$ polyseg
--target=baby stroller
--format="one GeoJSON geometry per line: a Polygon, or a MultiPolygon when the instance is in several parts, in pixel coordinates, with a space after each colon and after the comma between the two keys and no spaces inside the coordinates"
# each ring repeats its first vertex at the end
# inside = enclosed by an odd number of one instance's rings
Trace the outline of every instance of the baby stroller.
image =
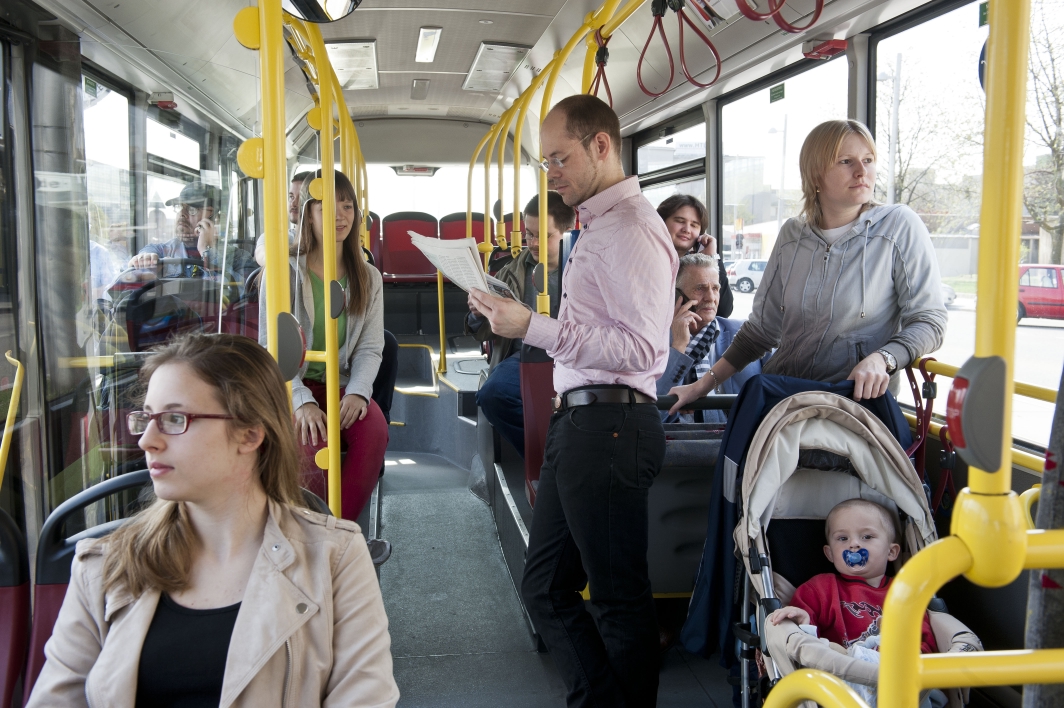
{"type": "MultiPolygon", "coordinates": [[[[830,509],[844,500],[860,498],[879,503],[894,514],[902,552],[892,571],[897,571],[903,561],[938,538],[923,485],[901,445],[882,422],[866,408],[848,398],[823,391],[807,391],[782,400],[767,413],[750,442],[742,475],[738,524],[734,531],[736,554],[742,558],[746,571],[736,635],[746,658],[761,650],[768,685],[758,691],[762,696],[793,662],[789,657],[772,657],[766,636],[776,628],[766,626],[766,616],[789,601],[797,586],[818,574],[833,571],[820,549],[825,545],[824,524],[830,509]]],[[[944,614],[944,604],[932,604],[932,626],[941,651],[960,640],[977,644],[978,640],[954,618],[944,614]]],[[[743,708],[751,704],[751,677],[742,676],[743,708]]],[[[961,700],[961,695],[949,696],[951,705],[961,700]]],[[[750,661],[741,662],[744,674],[749,671],[750,661]]],[[[772,646],[779,653],[779,643],[772,646]]]]}

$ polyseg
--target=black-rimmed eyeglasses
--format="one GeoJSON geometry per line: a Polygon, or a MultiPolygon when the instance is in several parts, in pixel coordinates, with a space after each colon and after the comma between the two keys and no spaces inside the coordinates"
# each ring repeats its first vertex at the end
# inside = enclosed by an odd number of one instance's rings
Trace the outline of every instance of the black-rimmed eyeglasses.
{"type": "Polygon", "coordinates": [[[133,435],[138,436],[143,434],[152,420],[156,421],[159,431],[167,435],[179,435],[186,432],[191,421],[195,419],[217,419],[232,420],[235,416],[219,414],[194,414],[178,411],[165,411],[153,414],[142,410],[130,412],[127,416],[127,425],[129,432],[133,435]]]}

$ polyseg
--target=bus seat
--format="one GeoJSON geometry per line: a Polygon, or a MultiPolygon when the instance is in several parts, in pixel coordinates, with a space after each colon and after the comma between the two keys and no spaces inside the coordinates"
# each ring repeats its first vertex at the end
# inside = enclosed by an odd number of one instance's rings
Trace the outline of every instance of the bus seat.
{"type": "Polygon", "coordinates": [[[412,231],[421,235],[434,238],[438,238],[438,222],[432,215],[421,212],[398,212],[384,217],[382,224],[382,254],[381,267],[385,282],[433,282],[436,278],[436,269],[411,242],[408,231],[412,231]]]}
{"type": "Polygon", "coordinates": [[[69,537],[63,536],[64,526],[69,519],[89,505],[124,491],[137,490],[151,483],[149,472],[144,469],[105,480],[84,490],[64,502],[50,514],[43,526],[39,539],[36,561],[36,581],[33,593],[34,609],[24,687],[24,702],[28,702],[33,686],[45,663],[44,647],[51,634],[66,594],[71,572],[71,566],[77,542],[84,539],[104,537],[122,525],[124,519],[109,522],[93,527],[69,537]]]}
{"type": "MultiPolygon", "coordinates": [[[[445,216],[440,219],[440,239],[466,239],[466,212],[457,212],[445,216]]],[[[484,214],[475,212],[471,215],[473,225],[472,232],[473,238],[479,242],[483,237],[484,214]]],[[[490,228],[494,229],[494,222],[490,222],[490,228]]]]}
{"type": "Polygon", "coordinates": [[[7,513],[0,509],[0,706],[6,707],[11,705],[16,684],[21,674],[26,654],[30,613],[30,599],[28,555],[24,538],[15,523],[7,513]]]}
{"type": "Polygon", "coordinates": [[[396,337],[390,332],[384,329],[384,344],[382,352],[382,360],[376,377],[373,383],[371,397],[378,404],[387,422],[391,422],[390,415],[398,369],[398,359],[399,347],[396,337]]]}
{"type": "Polygon", "coordinates": [[[514,259],[510,250],[495,247],[489,256],[488,269],[489,274],[495,275],[507,264],[513,261],[514,259]]]}
{"type": "Polygon", "coordinates": [[[523,344],[521,349],[520,380],[524,418],[525,454],[525,490],[530,506],[534,507],[540,472],[543,461],[547,433],[552,412],[552,400],[555,395],[553,387],[553,361],[544,350],[523,344]]]}
{"type": "Polygon", "coordinates": [[[326,502],[320,497],[308,489],[300,488],[307,507],[311,510],[323,514],[331,516],[332,513],[326,502]]]}
{"type": "Polygon", "coordinates": [[[382,266],[381,221],[379,216],[370,210],[369,238],[370,248],[369,248],[374,265],[380,270],[382,266]]]}

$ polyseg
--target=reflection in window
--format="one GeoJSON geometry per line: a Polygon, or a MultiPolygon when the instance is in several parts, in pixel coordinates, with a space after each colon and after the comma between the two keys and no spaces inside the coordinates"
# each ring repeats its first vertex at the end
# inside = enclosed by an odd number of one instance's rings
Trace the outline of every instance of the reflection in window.
{"type": "Polygon", "coordinates": [[[637,148],[637,168],[640,175],[705,157],[706,153],[706,128],[704,122],[659,139],[651,143],[637,148]]]}
{"type": "Polygon", "coordinates": [[[749,258],[768,258],[784,220],[798,215],[801,208],[801,186],[798,156],[803,141],[812,128],[826,120],[846,119],[848,79],[846,62],[835,60],[783,81],[783,98],[772,102],[769,87],[723,106],[721,123],[723,155],[722,188],[723,253],[749,258]]]}
{"type": "MultiPolygon", "coordinates": [[[[666,185],[659,185],[643,189],[643,195],[655,208],[668,197],[679,194],[694,196],[706,205],[706,181],[703,175],[696,178],[666,185]]],[[[707,223],[702,228],[707,231],[711,228],[707,223]]]]}
{"type": "Polygon", "coordinates": [[[88,256],[91,290],[87,304],[90,309],[96,300],[108,297],[107,289],[124,269],[135,245],[132,212],[130,164],[129,100],[123,95],[113,91],[87,75],[82,79],[89,229],[88,256]]]}
{"type": "Polygon", "coordinates": [[[1057,275],[1055,269],[1045,268],[1029,268],[1021,278],[1020,284],[1024,286],[1044,288],[1057,288],[1057,275]]]}
{"type": "Polygon", "coordinates": [[[192,169],[198,172],[201,166],[199,143],[149,118],[147,122],[146,140],[148,153],[192,169]]]}

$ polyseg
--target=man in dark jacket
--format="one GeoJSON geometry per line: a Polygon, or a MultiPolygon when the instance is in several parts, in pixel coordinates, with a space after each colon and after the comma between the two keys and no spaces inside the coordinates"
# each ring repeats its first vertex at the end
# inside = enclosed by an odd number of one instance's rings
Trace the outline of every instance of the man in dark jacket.
{"type": "MultiPolygon", "coordinates": [[[[489,323],[469,300],[470,311],[466,319],[466,330],[479,340],[492,342],[489,377],[477,393],[477,402],[484,412],[485,416],[499,432],[524,457],[524,430],[523,407],[520,386],[520,357],[521,341],[496,336],[492,331],[489,323]]],[[[534,310],[536,305],[536,292],[532,278],[534,269],[539,263],[539,240],[541,231],[539,221],[539,198],[537,194],[526,205],[523,216],[525,249],[516,258],[501,269],[496,277],[505,282],[519,299],[534,310]]],[[[552,191],[547,196],[548,284],[551,317],[557,317],[560,293],[560,245],[563,235],[575,225],[575,210],[565,204],[560,195],[552,191]]]]}

